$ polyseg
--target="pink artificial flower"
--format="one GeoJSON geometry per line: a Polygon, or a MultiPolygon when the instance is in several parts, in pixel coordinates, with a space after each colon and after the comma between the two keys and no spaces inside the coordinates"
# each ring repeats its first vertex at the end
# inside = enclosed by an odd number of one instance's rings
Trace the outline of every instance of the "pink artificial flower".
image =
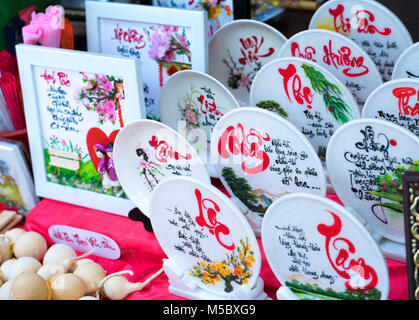
{"type": "Polygon", "coordinates": [[[99,114],[105,114],[106,112],[106,110],[104,106],[100,104],[100,106],[99,104],[96,108],[96,112],[99,114]]]}
{"type": "Polygon", "coordinates": [[[100,79],[100,81],[103,87],[106,92],[111,92],[114,88],[113,83],[112,85],[112,81],[111,83],[106,76],[102,76],[100,79]]]}
{"type": "Polygon", "coordinates": [[[116,121],[116,116],[115,112],[111,113],[108,113],[107,115],[107,119],[112,122],[115,121],[116,121]]]}
{"type": "Polygon", "coordinates": [[[109,100],[104,103],[105,114],[106,113],[114,113],[115,111],[115,103],[111,100],[109,100]]]}
{"type": "Polygon", "coordinates": [[[49,15],[51,19],[50,21],[51,23],[51,28],[56,29],[63,29],[64,27],[64,9],[62,6],[56,5],[54,6],[50,6],[46,8],[46,15],[49,15]]]}
{"type": "Polygon", "coordinates": [[[152,35],[151,40],[151,44],[149,52],[149,57],[154,60],[161,60],[165,56],[166,52],[168,49],[169,45],[168,41],[165,41],[162,36],[157,32],[156,32],[152,35]]]}
{"type": "Polygon", "coordinates": [[[23,42],[26,44],[36,44],[40,42],[42,35],[42,30],[38,25],[34,24],[25,25],[22,29],[23,42]]]}
{"type": "MultiPolygon", "coordinates": [[[[60,47],[61,33],[61,29],[57,25],[56,21],[57,17],[51,13],[38,13],[32,12],[30,25],[34,25],[42,30],[42,34],[39,41],[42,46],[55,47],[60,47]]],[[[22,32],[23,34],[23,27],[22,32]]]]}

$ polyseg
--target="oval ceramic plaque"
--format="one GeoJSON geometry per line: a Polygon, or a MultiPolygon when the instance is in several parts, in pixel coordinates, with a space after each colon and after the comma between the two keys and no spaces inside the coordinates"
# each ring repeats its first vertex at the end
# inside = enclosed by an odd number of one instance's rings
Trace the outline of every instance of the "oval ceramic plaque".
{"type": "Polygon", "coordinates": [[[151,194],[160,181],[172,176],[190,176],[206,183],[210,183],[210,179],[204,163],[195,150],[184,138],[171,128],[159,122],[152,120],[138,120],[123,128],[120,132],[115,142],[114,154],[115,168],[121,184],[125,192],[131,201],[147,216],[149,216],[149,207],[151,194]]]}
{"type": "Polygon", "coordinates": [[[378,68],[383,80],[387,81],[391,79],[394,66],[399,57],[413,42],[409,32],[397,16],[384,6],[377,1],[361,0],[333,0],[325,3],[314,14],[310,22],[309,29],[321,28],[336,31],[347,36],[356,42],[374,61],[378,68]]]}
{"type": "Polygon", "coordinates": [[[233,205],[223,193],[211,185],[202,183],[192,178],[177,177],[168,179],[159,184],[154,193],[150,203],[151,221],[155,235],[168,258],[174,261],[187,277],[198,286],[217,295],[226,297],[238,290],[251,290],[257,281],[261,267],[261,256],[256,238],[250,226],[237,207],[233,205]]]}
{"type": "Polygon", "coordinates": [[[206,161],[207,167],[211,176],[216,176],[215,170],[210,163],[210,141],[212,131],[215,125],[222,116],[229,111],[241,106],[234,97],[221,83],[210,76],[196,71],[180,71],[169,78],[162,90],[160,101],[160,109],[161,121],[165,124],[176,130],[187,139],[188,142],[193,145],[198,154],[206,161]]]}
{"type": "Polygon", "coordinates": [[[286,196],[274,202],[267,212],[263,222],[262,231],[262,243],[269,265],[281,284],[287,286],[299,299],[306,300],[374,300],[387,299],[389,288],[389,278],[387,266],[382,254],[375,241],[365,228],[343,207],[328,199],[306,194],[295,194],[286,196]]]}
{"type": "Polygon", "coordinates": [[[251,90],[251,104],[263,108],[273,111],[284,117],[296,126],[312,144],[320,158],[325,159],[327,144],[338,127],[352,120],[360,118],[360,113],[353,97],[347,88],[332,74],[317,64],[301,58],[280,58],[263,67],[256,77],[251,90]]]}
{"type": "Polygon", "coordinates": [[[419,43],[415,43],[415,44],[411,46],[403,52],[397,61],[394,68],[392,79],[406,78],[419,79],[419,63],[418,65],[419,57],[419,43]]]}
{"type": "Polygon", "coordinates": [[[286,38],[278,31],[272,27],[264,23],[252,20],[237,20],[225,25],[216,32],[209,45],[209,74],[221,82],[234,95],[241,105],[247,106],[249,103],[249,96],[251,85],[256,74],[262,67],[262,66],[276,58],[282,45],[286,42],[286,38]]]}
{"type": "Polygon", "coordinates": [[[404,242],[403,198],[401,187],[402,183],[402,172],[409,170],[419,171],[419,138],[403,128],[387,121],[374,119],[359,119],[345,125],[338,129],[330,141],[327,151],[326,162],[329,176],[337,195],[345,205],[352,208],[363,217],[375,232],[388,239],[400,243],[404,242]]]}
{"type": "MultiPolygon", "coordinates": [[[[290,57],[295,57],[307,59],[317,63],[334,75],[350,90],[356,99],[356,101],[361,110],[368,96],[375,88],[383,83],[381,76],[373,60],[352,40],[338,33],[327,30],[316,29],[312,30],[308,30],[298,33],[289,39],[281,49],[279,54],[279,58],[290,57]]],[[[314,83],[321,79],[313,78],[314,83]]]]}
{"type": "Polygon", "coordinates": [[[288,121],[269,111],[248,107],[243,107],[227,113],[217,124],[213,132],[211,144],[211,155],[218,174],[223,184],[244,213],[249,212],[247,217],[255,223],[254,228],[260,230],[261,219],[271,203],[286,193],[305,192],[325,196],[326,192],[326,180],[321,161],[311,145],[301,132],[288,121]]]}
{"type": "Polygon", "coordinates": [[[415,134],[417,136],[419,136],[419,80],[407,79],[401,79],[388,82],[377,88],[368,98],[364,107],[362,117],[365,118],[375,118],[390,121],[401,126],[415,134]]]}

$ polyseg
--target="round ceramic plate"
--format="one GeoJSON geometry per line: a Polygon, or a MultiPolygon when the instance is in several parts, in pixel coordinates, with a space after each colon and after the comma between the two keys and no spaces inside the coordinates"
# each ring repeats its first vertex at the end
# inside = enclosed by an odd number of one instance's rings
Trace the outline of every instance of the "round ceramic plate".
{"type": "Polygon", "coordinates": [[[244,213],[250,212],[253,220],[260,224],[263,216],[270,204],[277,199],[287,193],[304,192],[325,196],[326,192],[326,180],[321,161],[309,142],[298,129],[289,122],[272,112],[250,107],[242,107],[226,114],[217,124],[213,132],[211,144],[211,155],[218,174],[223,184],[244,213]]]}
{"type": "Polygon", "coordinates": [[[160,182],[165,179],[172,176],[190,176],[206,183],[210,183],[210,179],[204,163],[195,150],[184,138],[175,131],[164,124],[151,120],[138,120],[123,128],[117,136],[114,147],[114,159],[116,172],[122,187],[129,198],[146,216],[149,216],[149,208],[151,193],[160,182]]]}
{"type": "Polygon", "coordinates": [[[415,43],[415,44],[406,49],[399,58],[395,64],[392,79],[406,78],[419,79],[419,63],[418,65],[419,57],[419,43],[415,43]]]}
{"type": "MultiPolygon", "coordinates": [[[[369,55],[352,40],[336,32],[328,30],[315,29],[313,30],[308,30],[298,33],[289,39],[280,50],[279,58],[290,57],[304,58],[315,62],[337,77],[351,92],[354,96],[358,105],[361,110],[369,94],[383,82],[377,67],[369,55]]],[[[315,83],[322,80],[314,74],[311,77],[315,83]]]]}
{"type": "Polygon", "coordinates": [[[194,71],[180,71],[169,78],[162,90],[160,100],[160,108],[161,122],[176,130],[184,136],[206,163],[209,172],[212,177],[216,177],[215,169],[210,163],[210,140],[212,131],[215,125],[222,116],[229,111],[241,106],[234,97],[221,83],[210,76],[200,72],[194,71]]]}
{"type": "Polygon", "coordinates": [[[406,170],[419,170],[419,138],[399,126],[384,120],[370,119],[359,119],[351,122],[339,128],[331,139],[327,151],[326,161],[329,176],[337,195],[345,205],[356,210],[376,232],[382,236],[398,243],[404,243],[403,196],[399,188],[402,182],[400,173],[406,170]]]}
{"type": "Polygon", "coordinates": [[[375,241],[366,229],[343,207],[328,199],[306,194],[295,194],[286,196],[273,203],[266,213],[262,227],[262,244],[270,267],[282,285],[286,285],[299,299],[308,300],[372,300],[387,299],[389,288],[389,278],[387,264],[380,250],[375,241]]]}
{"type": "Polygon", "coordinates": [[[310,22],[309,29],[327,29],[338,32],[347,36],[353,40],[370,55],[378,67],[383,80],[387,81],[391,79],[394,66],[398,58],[407,48],[413,44],[411,36],[406,28],[396,15],[377,1],[363,0],[332,0],[323,4],[314,14],[310,22]]]}
{"type": "Polygon", "coordinates": [[[250,226],[241,213],[222,192],[209,184],[203,183],[195,179],[184,177],[172,177],[159,184],[153,194],[150,203],[151,221],[155,235],[168,258],[174,260],[186,277],[190,278],[196,285],[212,293],[223,296],[227,296],[239,288],[251,290],[257,281],[261,267],[261,256],[256,238],[250,226]]]}
{"type": "Polygon", "coordinates": [[[272,27],[264,23],[252,20],[236,20],[225,25],[215,33],[209,44],[209,74],[218,80],[229,89],[241,105],[245,106],[249,106],[249,94],[253,79],[262,66],[276,58],[280,49],[287,39],[278,31],[272,27]]]}
{"type": "Polygon", "coordinates": [[[364,107],[362,117],[365,118],[375,118],[390,121],[401,126],[415,134],[417,136],[419,136],[419,128],[418,124],[419,110],[418,98],[419,94],[419,77],[418,80],[410,79],[401,79],[388,82],[377,88],[368,98],[364,107]]]}
{"type": "Polygon", "coordinates": [[[324,161],[328,143],[337,128],[349,121],[360,118],[359,109],[351,93],[335,76],[320,66],[310,61],[299,58],[282,58],[271,62],[262,68],[254,80],[251,91],[251,104],[263,108],[274,111],[288,120],[296,126],[312,144],[320,158],[324,161]]]}

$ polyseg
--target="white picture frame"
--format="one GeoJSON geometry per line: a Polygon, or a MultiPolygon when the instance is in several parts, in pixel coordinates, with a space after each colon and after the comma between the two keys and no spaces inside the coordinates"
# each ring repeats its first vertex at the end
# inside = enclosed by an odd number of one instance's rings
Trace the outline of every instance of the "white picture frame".
{"type": "Polygon", "coordinates": [[[117,193],[120,189],[108,170],[108,164],[114,164],[108,159],[113,159],[112,145],[120,129],[132,122],[145,117],[145,113],[140,66],[137,60],[71,50],[44,47],[32,45],[18,44],[16,48],[19,71],[21,77],[23,97],[36,192],[38,196],[125,216],[136,206],[128,198],[117,193]],[[109,149],[111,153],[98,152],[98,142],[109,149]],[[100,94],[88,100],[89,91],[100,94]],[[65,185],[59,176],[67,172],[65,185]],[[111,99],[114,103],[112,107],[103,102],[111,99]],[[106,110],[100,115],[98,105],[106,110]],[[108,91],[102,91],[106,83],[108,91]],[[101,173],[99,167],[107,169],[101,173]],[[74,175],[68,174],[70,170],[74,175]],[[85,89],[90,86],[95,88],[85,89]]]}
{"type": "Polygon", "coordinates": [[[87,43],[88,51],[114,55],[136,57],[141,61],[142,72],[145,92],[144,97],[148,119],[159,120],[159,100],[161,89],[171,72],[185,68],[208,73],[208,54],[207,13],[203,11],[191,10],[185,10],[144,5],[90,1],[86,1],[86,13],[87,43]],[[164,54],[155,47],[151,47],[152,41],[152,33],[163,37],[169,35],[177,41],[181,49],[165,48],[164,54]],[[178,29],[163,33],[167,25],[178,29]]]}

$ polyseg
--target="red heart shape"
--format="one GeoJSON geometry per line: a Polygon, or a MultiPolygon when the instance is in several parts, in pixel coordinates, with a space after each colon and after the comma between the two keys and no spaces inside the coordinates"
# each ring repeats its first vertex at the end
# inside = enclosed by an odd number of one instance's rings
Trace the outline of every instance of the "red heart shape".
{"type": "Polygon", "coordinates": [[[112,132],[109,136],[99,128],[95,127],[96,128],[91,128],[88,132],[86,138],[86,142],[90,158],[96,170],[98,169],[98,165],[101,159],[97,157],[94,146],[97,142],[98,143],[102,144],[105,148],[110,143],[114,144],[116,137],[118,134],[120,130],[116,130],[112,132]]]}

